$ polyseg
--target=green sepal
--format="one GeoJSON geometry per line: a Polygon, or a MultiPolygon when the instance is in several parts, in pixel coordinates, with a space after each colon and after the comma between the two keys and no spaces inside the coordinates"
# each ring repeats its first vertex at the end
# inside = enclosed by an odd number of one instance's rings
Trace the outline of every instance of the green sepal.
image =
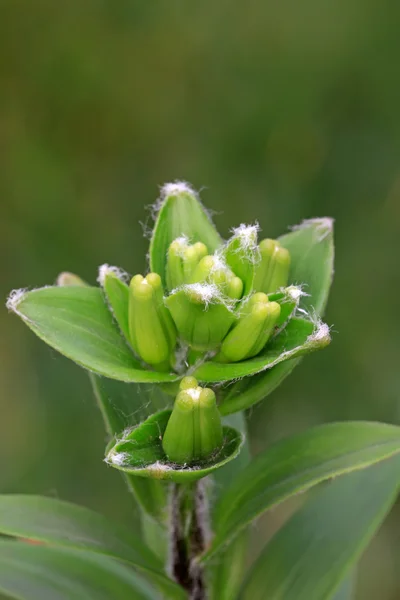
{"type": "Polygon", "coordinates": [[[235,274],[238,277],[242,280],[244,288],[243,295],[248,295],[252,290],[256,265],[259,259],[259,252],[257,244],[258,225],[250,226],[243,225],[233,230],[233,235],[226,245],[223,249],[222,254],[227,264],[235,274]]]}
{"type": "Polygon", "coordinates": [[[186,285],[166,298],[165,303],[170,312],[182,339],[196,350],[204,351],[213,350],[224,338],[236,318],[230,307],[218,293],[216,286],[201,283],[186,285]]]}
{"type": "Polygon", "coordinates": [[[109,308],[126,340],[130,344],[129,329],[129,288],[125,280],[125,275],[121,270],[116,267],[111,267],[105,264],[100,267],[98,280],[104,291],[109,308]]]}
{"type": "Polygon", "coordinates": [[[106,462],[110,465],[129,474],[145,477],[168,480],[180,483],[195,481],[212,473],[226,464],[237,456],[244,441],[244,436],[231,427],[223,426],[223,441],[222,446],[218,452],[207,459],[188,466],[177,465],[167,459],[162,446],[162,441],[172,410],[165,410],[154,414],[136,427],[124,431],[119,439],[109,451],[106,457],[106,462]]]}
{"type": "Polygon", "coordinates": [[[188,184],[181,182],[165,184],[162,189],[159,210],[156,220],[150,245],[150,266],[151,270],[160,274],[164,285],[166,285],[166,267],[168,247],[177,238],[185,236],[191,244],[202,241],[207,247],[209,252],[213,253],[222,243],[221,239],[209,216],[202,205],[196,193],[188,184]]]}
{"type": "MultiPolygon", "coordinates": [[[[219,382],[228,381],[262,372],[286,361],[323,348],[330,343],[329,327],[322,323],[314,323],[305,319],[293,318],[282,332],[270,341],[262,352],[253,358],[236,363],[220,363],[208,361],[198,366],[194,371],[193,375],[201,382],[219,382]]],[[[242,406],[236,411],[246,408],[242,406]]],[[[235,411],[228,411],[223,414],[235,411]]]]}
{"type": "Polygon", "coordinates": [[[334,269],[333,219],[326,217],[307,220],[299,225],[294,227],[292,232],[282,236],[278,240],[283,247],[290,251],[291,263],[289,274],[289,283],[304,286],[304,291],[307,295],[303,296],[300,306],[309,311],[314,311],[317,315],[322,316],[326,305],[333,277],[334,269]]]}

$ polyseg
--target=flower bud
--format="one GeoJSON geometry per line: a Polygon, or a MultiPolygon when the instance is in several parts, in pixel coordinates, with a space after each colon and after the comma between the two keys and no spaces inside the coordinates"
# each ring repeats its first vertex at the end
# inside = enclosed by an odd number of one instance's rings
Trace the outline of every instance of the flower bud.
{"type": "Polygon", "coordinates": [[[173,409],[164,434],[162,442],[164,451],[170,461],[180,464],[189,464],[207,459],[222,446],[223,440],[221,417],[216,404],[216,398],[214,392],[208,388],[201,388],[195,378],[187,377],[182,380],[179,393],[176,398],[173,409]]]}
{"type": "Polygon", "coordinates": [[[129,291],[129,326],[130,340],[135,351],[144,361],[160,370],[169,370],[176,342],[176,330],[172,319],[163,301],[163,291],[160,276],[154,273],[150,273],[144,278],[140,275],[134,276],[130,282],[129,291]]]}
{"type": "Polygon", "coordinates": [[[181,338],[195,350],[206,351],[216,348],[225,336],[235,319],[235,316],[216,286],[209,284],[195,283],[183,287],[170,295],[165,302],[172,316],[181,338]]]}
{"type": "Polygon", "coordinates": [[[269,239],[264,239],[259,245],[260,260],[256,266],[253,288],[256,291],[260,291],[266,293],[274,292],[278,289],[287,285],[290,265],[290,256],[289,251],[281,246],[277,241],[269,239]]]}
{"type": "Polygon", "coordinates": [[[172,290],[181,286],[189,282],[192,274],[199,262],[207,253],[207,248],[203,243],[199,242],[189,245],[186,237],[180,237],[173,241],[170,245],[168,250],[166,272],[166,278],[168,289],[172,290]]]}
{"type": "Polygon", "coordinates": [[[201,283],[205,282],[216,285],[221,293],[233,299],[240,299],[243,293],[243,283],[241,279],[235,275],[220,256],[216,255],[208,255],[202,258],[193,272],[190,283],[201,283]]]}
{"type": "Polygon", "coordinates": [[[223,341],[220,352],[214,359],[219,362],[235,362],[250,358],[257,355],[264,347],[273,332],[279,318],[281,310],[280,305],[276,302],[269,302],[267,296],[262,293],[256,293],[250,299],[243,308],[242,314],[239,320],[223,341]]]}

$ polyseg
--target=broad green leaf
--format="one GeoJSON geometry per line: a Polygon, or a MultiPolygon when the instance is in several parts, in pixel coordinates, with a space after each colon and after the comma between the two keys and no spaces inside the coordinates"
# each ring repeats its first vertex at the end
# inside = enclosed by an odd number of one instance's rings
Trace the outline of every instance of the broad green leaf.
{"type": "Polygon", "coordinates": [[[215,508],[215,536],[210,548],[203,558],[208,559],[227,543],[244,527],[263,512],[280,503],[289,497],[331,477],[368,466],[400,452],[400,427],[381,423],[365,422],[344,422],[319,426],[278,442],[254,459],[250,465],[236,477],[231,486],[221,496],[215,508]]]}
{"type": "Polygon", "coordinates": [[[49,287],[27,292],[18,293],[11,296],[8,305],[40,338],[52,347],[81,366],[95,373],[114,379],[130,382],[153,382],[172,381],[176,379],[175,374],[159,373],[144,369],[131,352],[113,320],[112,316],[105,303],[102,291],[97,287],[73,287],[49,287]]]}
{"type": "Polygon", "coordinates": [[[179,483],[195,481],[212,473],[217,469],[222,467],[237,456],[243,443],[243,436],[234,429],[225,426],[223,430],[224,442],[221,449],[209,459],[193,466],[187,466],[177,465],[168,461],[162,447],[162,438],[172,410],[164,410],[153,415],[138,426],[124,431],[113,447],[110,448],[106,458],[108,464],[132,475],[172,481],[179,483]]]}
{"type": "MultiPolygon", "coordinates": [[[[334,271],[333,220],[328,218],[322,218],[309,220],[294,228],[292,232],[279,238],[280,243],[291,252],[291,268],[289,276],[289,284],[295,284],[304,285],[304,290],[309,296],[302,298],[302,305],[306,310],[311,308],[317,316],[322,316],[327,302],[334,271]]],[[[255,377],[247,377],[236,383],[227,389],[226,395],[222,398],[220,407],[222,414],[227,414],[250,407],[270,394],[292,371],[300,363],[300,358],[288,361],[262,372],[255,377]]]]}
{"type": "Polygon", "coordinates": [[[370,468],[338,478],[322,487],[283,527],[272,539],[256,562],[238,597],[242,600],[314,600],[327,600],[331,599],[355,562],[368,544],[394,502],[400,487],[400,457],[395,457],[370,468]]]}
{"type": "Polygon", "coordinates": [[[144,572],[170,598],[182,598],[180,588],[167,578],[163,572],[163,562],[137,537],[121,527],[111,522],[103,516],[84,507],[46,497],[10,494],[0,496],[0,533],[47,544],[54,546],[64,546],[93,552],[108,555],[126,562],[144,572]]]}
{"type": "Polygon", "coordinates": [[[130,343],[129,324],[129,287],[122,278],[123,274],[119,269],[105,264],[100,267],[99,272],[99,281],[104,290],[105,295],[109,308],[126,340],[130,343]]]}
{"type": "Polygon", "coordinates": [[[107,557],[84,551],[36,545],[18,541],[0,541],[0,591],[10,597],[20,600],[111,600],[155,600],[161,597],[140,575],[126,565],[107,557]]]}
{"type": "Polygon", "coordinates": [[[280,237],[279,241],[283,247],[287,248],[291,255],[291,266],[289,274],[289,284],[304,285],[304,291],[309,295],[303,297],[301,304],[306,310],[314,310],[317,315],[323,315],[333,277],[334,252],[333,233],[333,222],[331,218],[326,217],[307,220],[297,226],[289,233],[280,237]]]}
{"type": "Polygon", "coordinates": [[[111,522],[103,516],[86,508],[66,502],[50,498],[38,496],[9,494],[0,496],[0,533],[47,543],[89,550],[118,558],[145,569],[162,569],[162,564],[158,559],[143,543],[140,539],[128,531],[111,522]]]}
{"type": "Polygon", "coordinates": [[[236,363],[228,363],[206,362],[202,364],[194,371],[194,375],[199,381],[210,382],[227,381],[254,374],[271,368],[280,363],[325,347],[330,341],[329,328],[324,324],[316,324],[303,319],[293,318],[282,332],[270,342],[260,354],[253,358],[236,363]]]}
{"type": "Polygon", "coordinates": [[[179,183],[163,186],[159,211],[156,220],[150,246],[150,267],[152,271],[158,273],[162,278],[164,286],[166,285],[165,269],[168,247],[178,237],[186,236],[191,243],[202,242],[206,245],[210,255],[221,245],[222,241],[209,216],[202,205],[196,193],[187,184],[179,183]]]}

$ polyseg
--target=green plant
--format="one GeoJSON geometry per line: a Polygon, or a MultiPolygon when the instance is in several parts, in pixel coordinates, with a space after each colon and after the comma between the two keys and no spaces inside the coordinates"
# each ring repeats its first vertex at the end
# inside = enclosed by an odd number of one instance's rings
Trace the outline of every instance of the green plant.
{"type": "Polygon", "coordinates": [[[8,495],[0,497],[0,533],[13,538],[0,541],[0,589],[14,598],[173,598],[321,600],[334,597],[351,598],[350,570],[394,501],[399,487],[400,428],[383,423],[347,422],[319,426],[281,441],[251,460],[246,435],[245,410],[271,393],[307,353],[325,347],[330,341],[329,327],[321,321],[333,274],[333,222],[327,218],[307,220],[279,239],[258,241],[258,226],[239,225],[228,242],[223,242],[193,190],[184,183],[165,185],[158,207],[149,256],[151,274],[129,278],[119,269],[105,265],[99,269],[99,287],[91,287],[74,274],[62,273],[56,286],[12,293],[7,304],[45,342],[87,370],[110,438],[105,453],[106,463],[122,472],[142,511],[143,538],[121,529],[90,510],[48,498],[8,495]],[[247,526],[266,510],[324,481],[265,547],[255,564],[246,570],[247,526]],[[149,413],[140,424],[134,421],[135,406],[134,385],[149,413]]]}

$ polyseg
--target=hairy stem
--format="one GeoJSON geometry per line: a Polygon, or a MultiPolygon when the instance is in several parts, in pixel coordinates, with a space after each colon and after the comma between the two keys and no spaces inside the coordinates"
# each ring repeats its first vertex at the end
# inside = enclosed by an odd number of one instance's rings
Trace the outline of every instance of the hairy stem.
{"type": "Polygon", "coordinates": [[[190,600],[206,600],[207,596],[205,577],[203,569],[197,562],[197,558],[205,549],[209,537],[208,516],[209,510],[204,481],[189,485],[182,485],[174,484],[172,488],[171,501],[170,528],[170,568],[172,577],[188,592],[190,600]]]}

